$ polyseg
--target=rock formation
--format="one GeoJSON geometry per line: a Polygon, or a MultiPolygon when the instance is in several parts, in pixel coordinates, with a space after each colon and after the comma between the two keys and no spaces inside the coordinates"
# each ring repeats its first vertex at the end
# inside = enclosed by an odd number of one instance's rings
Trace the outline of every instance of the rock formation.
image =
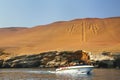
{"type": "Polygon", "coordinates": [[[78,63],[81,64],[89,64],[89,56],[87,52],[83,52],[82,50],[77,50],[79,51],[62,51],[60,52],[56,51],[46,52],[38,54],[32,55],[26,55],[13,57],[5,60],[0,60],[0,67],[5,68],[26,68],[41,67],[57,67],[64,66],[77,65],[78,63]]]}
{"type": "Polygon", "coordinates": [[[92,63],[95,67],[100,68],[120,68],[120,53],[117,53],[117,56],[116,53],[104,52],[100,54],[92,55],[91,59],[90,57],[91,65],[92,63]]]}

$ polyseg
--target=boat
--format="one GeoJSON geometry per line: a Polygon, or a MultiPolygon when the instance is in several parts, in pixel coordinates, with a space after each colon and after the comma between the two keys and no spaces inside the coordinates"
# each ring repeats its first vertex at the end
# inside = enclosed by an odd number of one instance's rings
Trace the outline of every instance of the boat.
{"type": "Polygon", "coordinates": [[[56,73],[73,73],[86,74],[90,74],[94,67],[95,66],[89,65],[75,65],[77,66],[73,66],[61,67],[56,69],[56,73]]]}

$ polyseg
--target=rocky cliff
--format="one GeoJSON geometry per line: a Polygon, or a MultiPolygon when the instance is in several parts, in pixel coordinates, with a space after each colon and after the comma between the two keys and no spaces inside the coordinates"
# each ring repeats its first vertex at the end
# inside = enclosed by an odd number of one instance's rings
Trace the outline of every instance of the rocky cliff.
{"type": "Polygon", "coordinates": [[[88,64],[90,63],[89,59],[90,61],[90,58],[87,52],[81,51],[83,50],[79,50],[77,51],[62,51],[60,52],[56,51],[46,52],[34,55],[27,55],[12,57],[8,59],[4,60],[1,59],[0,62],[0,67],[5,68],[26,68],[41,67],[53,67],[68,66],[80,64],[88,64]]]}

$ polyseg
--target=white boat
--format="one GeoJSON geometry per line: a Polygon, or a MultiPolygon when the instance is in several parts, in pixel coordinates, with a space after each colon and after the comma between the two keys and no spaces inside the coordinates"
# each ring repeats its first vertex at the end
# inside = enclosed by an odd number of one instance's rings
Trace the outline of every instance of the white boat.
{"type": "Polygon", "coordinates": [[[59,73],[76,73],[83,74],[87,74],[91,73],[92,70],[94,66],[90,65],[77,65],[79,66],[75,66],[61,67],[56,69],[56,72],[59,73]]]}

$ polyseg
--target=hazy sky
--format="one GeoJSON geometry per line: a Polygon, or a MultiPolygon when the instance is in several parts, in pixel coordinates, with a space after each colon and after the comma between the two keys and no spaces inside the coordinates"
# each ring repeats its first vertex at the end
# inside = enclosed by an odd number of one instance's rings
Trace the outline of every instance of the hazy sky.
{"type": "Polygon", "coordinates": [[[38,25],[48,24],[52,22],[64,20],[69,20],[78,18],[95,17],[101,18],[110,17],[120,16],[120,0],[0,0],[0,27],[32,27],[38,25]]]}

